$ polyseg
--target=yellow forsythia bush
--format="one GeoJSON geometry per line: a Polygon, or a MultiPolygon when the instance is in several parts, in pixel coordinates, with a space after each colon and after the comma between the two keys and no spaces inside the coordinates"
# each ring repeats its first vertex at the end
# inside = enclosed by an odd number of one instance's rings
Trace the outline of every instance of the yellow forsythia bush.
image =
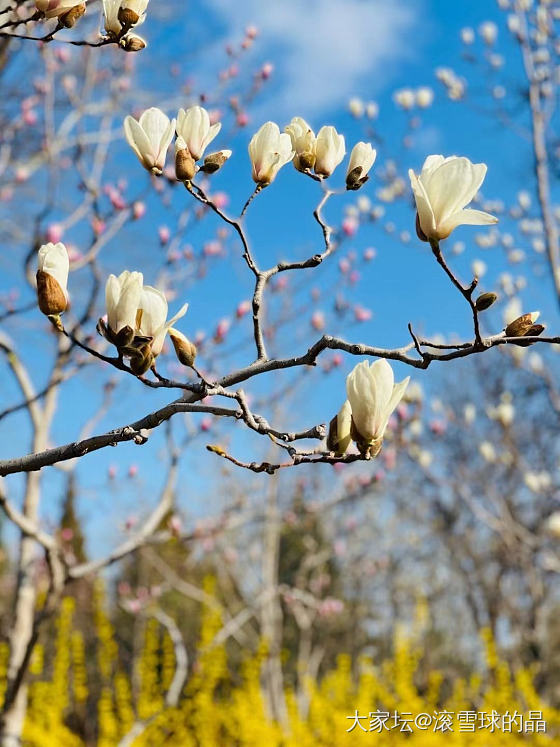
{"type": "MultiPolygon", "coordinates": [[[[129,677],[119,667],[114,631],[104,609],[102,588],[96,591],[97,669],[100,682],[96,729],[98,747],[116,746],[139,718],[144,724],[131,744],[137,747],[177,746],[302,747],[348,747],[360,744],[438,746],[550,745],[560,744],[560,712],[547,707],[536,693],[530,671],[513,673],[498,659],[491,636],[483,630],[489,676],[456,681],[451,695],[442,703],[440,694],[442,675],[432,671],[427,687],[421,694],[413,682],[420,654],[405,636],[397,635],[393,659],[378,667],[367,658],[360,661],[358,681],[352,676],[350,657],[340,656],[336,668],[325,675],[320,682],[306,682],[306,715],[301,716],[294,693],[287,689],[284,694],[286,718],[282,725],[269,720],[260,682],[261,665],[266,656],[266,646],[244,662],[241,681],[229,674],[225,646],[212,644],[223,623],[218,612],[205,608],[197,657],[177,708],[165,708],[164,698],[175,668],[172,642],[153,619],[147,619],[143,652],[137,666],[139,682],[133,688],[129,677]]],[[[74,601],[66,598],[56,624],[56,646],[48,677],[42,675],[44,653],[38,645],[31,663],[31,681],[23,744],[32,747],[76,747],[85,743],[71,731],[65,720],[72,708],[82,707],[88,696],[83,643],[80,633],[72,629],[74,601]]],[[[5,677],[6,650],[0,650],[0,694],[5,677]]]]}

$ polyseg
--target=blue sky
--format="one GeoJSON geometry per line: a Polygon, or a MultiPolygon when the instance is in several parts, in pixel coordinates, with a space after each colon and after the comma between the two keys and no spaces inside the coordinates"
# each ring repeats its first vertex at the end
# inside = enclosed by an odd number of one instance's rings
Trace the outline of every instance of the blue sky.
{"type": "MultiPolygon", "coordinates": [[[[444,64],[461,71],[459,31],[492,18],[501,24],[497,50],[508,57],[507,79],[515,80],[520,62],[495,4],[486,0],[398,0],[286,0],[264,3],[257,0],[206,0],[189,7],[187,19],[178,11],[172,20],[147,22],[143,30],[151,46],[136,59],[140,77],[152,91],[151,100],[135,100],[134,91],[127,95],[131,106],[163,105],[186,77],[193,81],[193,91],[208,89],[224,62],[223,47],[227,40],[239,40],[248,24],[255,24],[261,32],[246,60],[251,69],[270,61],[274,66],[273,76],[250,110],[250,126],[226,142],[235,150],[232,159],[214,181],[215,187],[232,193],[231,213],[241,206],[252,189],[246,146],[251,133],[268,118],[284,124],[295,114],[305,116],[317,130],[324,123],[336,125],[346,135],[348,147],[364,136],[363,124],[350,117],[347,104],[352,95],[378,101],[381,113],[375,126],[380,170],[391,157],[402,167],[419,169],[426,155],[434,152],[462,155],[490,164],[483,195],[511,201],[519,189],[532,187],[529,155],[523,143],[492,118],[479,113],[492,102],[473,86],[467,107],[448,102],[434,76],[434,68],[444,64]],[[401,147],[408,121],[391,100],[395,87],[431,85],[437,98],[413,134],[413,148],[401,147]],[[174,77],[167,74],[172,63],[181,71],[174,77]]],[[[372,321],[361,325],[341,325],[335,331],[348,339],[392,347],[407,342],[406,323],[411,320],[420,333],[470,335],[469,309],[448,285],[426,248],[414,237],[414,212],[408,201],[393,208],[390,219],[413,234],[413,240],[406,246],[379,226],[365,227],[341,249],[341,255],[375,246],[377,259],[362,270],[362,280],[355,289],[344,288],[345,295],[375,312],[372,321]]],[[[162,476],[157,466],[163,443],[157,434],[143,449],[128,444],[87,457],[78,469],[83,492],[79,511],[91,530],[90,548],[100,549],[118,536],[121,521],[130,512],[139,513],[152,503],[162,476]],[[119,464],[119,476],[125,475],[129,464],[142,463],[138,479],[107,481],[107,465],[119,464]]],[[[320,244],[320,235],[310,216],[320,194],[317,186],[287,166],[255,202],[246,221],[256,255],[264,266],[274,264],[279,258],[309,256],[320,244]]],[[[204,282],[192,284],[184,293],[190,304],[188,315],[178,326],[191,336],[199,328],[209,329],[250,293],[251,282],[234,244],[226,261],[211,266],[204,282]]],[[[162,256],[157,241],[157,227],[170,222],[170,214],[154,197],[149,221],[139,222],[102,257],[104,272],[143,268],[148,283],[162,256]]],[[[329,378],[312,371],[302,389],[306,408],[288,406],[279,418],[292,429],[330,419],[344,398],[344,376],[357,361],[347,356],[343,366],[329,378]]],[[[221,463],[204,451],[204,438],[188,450],[182,470],[181,505],[195,515],[207,509],[209,493],[215,506],[219,505],[221,463]]],[[[53,435],[54,444],[71,440],[99,403],[99,369],[93,368],[64,391],[72,413],[58,418],[53,435]]],[[[166,393],[148,391],[135,382],[117,377],[121,385],[111,411],[96,427],[96,432],[127,423],[166,401],[166,393]]],[[[483,289],[493,288],[497,274],[507,268],[501,249],[479,250],[473,240],[479,229],[465,226],[455,233],[468,247],[453,263],[465,279],[473,259],[483,259],[489,268],[483,289]]],[[[136,191],[144,190],[149,181],[124,143],[114,145],[114,175],[125,173],[136,191]]],[[[523,294],[529,308],[538,307],[553,327],[558,318],[547,279],[539,279],[523,294]]],[[[15,417],[0,423],[0,435],[10,456],[28,451],[26,422],[15,417]]],[[[316,307],[329,314],[333,303],[328,290],[338,280],[337,257],[329,265],[309,274],[311,283],[324,291],[316,307]]],[[[46,516],[55,518],[61,479],[53,470],[44,476],[46,516]]],[[[213,219],[188,229],[184,239],[197,248],[215,233],[218,224],[213,219]]],[[[310,336],[307,316],[300,328],[292,328],[282,349],[304,350],[310,336]]],[[[260,447],[257,437],[234,440],[235,454],[251,459],[260,447]]],[[[334,221],[353,197],[335,200],[326,212],[334,221]]],[[[437,370],[415,375],[429,390],[437,379],[437,370]]],[[[375,174],[363,190],[373,201],[380,184],[375,174]]],[[[176,191],[171,198],[172,210],[179,210],[188,195],[176,191]]],[[[232,344],[250,333],[248,320],[232,336],[232,344]]],[[[269,384],[253,383],[246,388],[257,395],[269,384]]],[[[153,0],[154,17],[168,11],[153,0]]],[[[32,365],[41,360],[36,351],[26,353],[32,365]]],[[[285,379],[278,373],[268,379],[281,387],[285,379]]],[[[342,166],[333,179],[335,186],[343,184],[342,166]]],[[[502,328],[498,313],[493,318],[493,330],[502,328]]],[[[411,372],[397,365],[398,380],[411,372]]],[[[5,395],[9,402],[14,390],[8,385],[5,395]]],[[[233,360],[246,362],[248,352],[233,360]]],[[[183,299],[171,303],[172,312],[183,299]]]]}

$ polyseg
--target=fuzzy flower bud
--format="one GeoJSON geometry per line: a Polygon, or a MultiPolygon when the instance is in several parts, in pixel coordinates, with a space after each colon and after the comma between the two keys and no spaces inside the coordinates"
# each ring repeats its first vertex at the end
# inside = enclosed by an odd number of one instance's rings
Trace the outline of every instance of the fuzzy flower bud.
{"type": "Polygon", "coordinates": [[[351,442],[351,434],[352,414],[350,402],[346,400],[337,415],[331,420],[327,440],[327,448],[333,452],[340,456],[346,453],[351,442]]]}
{"type": "Polygon", "coordinates": [[[348,190],[358,190],[368,179],[368,173],[374,164],[376,157],[376,150],[372,148],[371,143],[358,142],[354,147],[351,153],[348,166],[346,178],[346,186],[348,190]]]}
{"type": "Polygon", "coordinates": [[[62,242],[55,244],[49,243],[41,246],[38,253],[37,288],[38,304],[41,312],[47,315],[58,315],[66,310],[68,302],[67,284],[69,269],[69,261],[67,249],[62,242]]]}
{"type": "Polygon", "coordinates": [[[176,177],[178,180],[183,182],[192,180],[197,172],[197,168],[194,160],[189,151],[183,138],[179,136],[176,141],[175,146],[175,169],[176,177]]]}
{"type": "Polygon", "coordinates": [[[208,174],[212,174],[218,171],[232,155],[232,151],[228,149],[209,154],[205,157],[203,165],[200,170],[208,174]]]}
{"type": "Polygon", "coordinates": [[[171,327],[168,331],[179,362],[188,367],[193,367],[197,353],[197,348],[186,336],[179,331],[171,327]]]}

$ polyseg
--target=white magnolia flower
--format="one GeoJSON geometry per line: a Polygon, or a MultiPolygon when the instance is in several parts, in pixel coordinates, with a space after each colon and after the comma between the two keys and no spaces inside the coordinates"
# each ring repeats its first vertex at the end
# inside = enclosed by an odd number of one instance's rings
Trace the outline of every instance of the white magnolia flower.
{"type": "Polygon", "coordinates": [[[177,135],[183,138],[192,157],[196,161],[202,158],[205,150],[209,144],[217,135],[221,128],[221,123],[210,124],[210,120],[208,112],[203,108],[199,106],[193,106],[186,110],[180,108],[177,118],[177,135]]]}
{"type": "Polygon", "coordinates": [[[384,359],[379,359],[370,365],[368,361],[364,361],[356,366],[347,378],[346,385],[348,399],[351,405],[353,426],[356,432],[353,437],[362,453],[368,453],[373,457],[379,452],[390,416],[401,400],[411,377],[408,377],[398,384],[394,384],[394,376],[390,364],[384,359]]]}
{"type": "Polygon", "coordinates": [[[143,20],[149,1],[150,0],[121,0],[120,4],[122,9],[129,10],[133,11],[135,13],[143,20]]]}
{"type": "Polygon", "coordinates": [[[509,427],[513,423],[515,415],[515,409],[513,404],[509,401],[504,401],[495,407],[491,407],[487,408],[487,414],[490,419],[498,421],[503,427],[509,427]]]}
{"type": "Polygon", "coordinates": [[[103,0],[104,27],[107,32],[118,36],[123,28],[118,18],[119,12],[121,5],[121,0],[103,0]]]}
{"type": "Polygon", "coordinates": [[[551,475],[546,471],[536,472],[528,471],[524,473],[523,478],[526,485],[532,492],[537,493],[544,492],[551,488],[552,480],[551,475]]]}
{"type": "Polygon", "coordinates": [[[151,351],[154,356],[159,355],[163,346],[166,334],[176,321],[184,315],[188,308],[188,304],[184,304],[174,317],[167,321],[168,304],[164,294],[156,288],[149,286],[143,286],[138,307],[137,330],[138,335],[152,338],[151,343],[151,351]]]}
{"type": "Polygon", "coordinates": [[[269,121],[262,126],[252,137],[248,148],[252,166],[252,178],[258,185],[265,187],[273,181],[280,168],[290,161],[294,155],[290,135],[286,133],[281,133],[277,124],[269,121]]]}
{"type": "Polygon", "coordinates": [[[416,104],[421,108],[426,108],[430,107],[433,101],[434,97],[434,92],[432,88],[424,86],[417,89],[416,94],[416,104]]]}
{"type": "Polygon", "coordinates": [[[464,408],[463,413],[464,420],[467,425],[471,425],[474,421],[476,417],[476,409],[475,405],[471,403],[467,403],[464,408]]]}
{"type": "Polygon", "coordinates": [[[295,152],[293,163],[296,169],[300,171],[305,171],[314,167],[316,157],[315,153],[316,139],[314,131],[302,117],[294,117],[284,131],[290,135],[292,147],[295,152]]]}
{"type": "Polygon", "coordinates": [[[498,27],[493,21],[487,21],[482,23],[479,27],[479,33],[483,40],[486,44],[491,45],[496,41],[498,33],[498,27]]]}
{"type": "Polygon", "coordinates": [[[348,104],[348,108],[350,112],[354,117],[359,118],[363,116],[365,109],[364,103],[359,97],[354,97],[349,100],[348,104]]]}
{"type": "Polygon", "coordinates": [[[409,110],[413,108],[416,102],[416,98],[413,90],[408,88],[399,90],[394,93],[393,98],[396,104],[405,110],[409,110]]]}
{"type": "Polygon", "coordinates": [[[497,457],[496,451],[492,443],[488,441],[482,441],[479,445],[478,450],[481,455],[486,462],[492,463],[496,461],[497,457]]]}
{"type": "Polygon", "coordinates": [[[456,227],[463,224],[480,225],[497,223],[496,217],[482,211],[464,208],[476,195],[486,175],[487,167],[485,163],[473,164],[468,158],[452,156],[445,158],[441,155],[433,155],[426,158],[419,177],[410,168],[409,175],[417,207],[419,228],[426,240],[439,240],[447,238],[456,227]]]}
{"type": "Polygon", "coordinates": [[[48,19],[63,15],[75,7],[82,4],[83,0],[75,1],[77,0],[35,0],[35,4],[38,10],[43,12],[48,19]]]}
{"type": "Polygon", "coordinates": [[[121,336],[119,343],[123,345],[129,344],[132,340],[136,326],[137,311],[139,306],[143,282],[143,273],[125,270],[118,277],[112,274],[108,278],[105,291],[106,299],[107,325],[110,333],[114,339],[124,330],[128,328],[121,336]]]}
{"type": "Polygon", "coordinates": [[[67,249],[63,243],[59,242],[55,244],[48,243],[40,247],[38,254],[37,289],[39,309],[47,315],[54,315],[59,314],[66,310],[68,299],[67,285],[69,269],[69,259],[67,249]]]}
{"type": "Polygon", "coordinates": [[[358,142],[353,148],[351,153],[347,170],[346,181],[347,188],[351,190],[359,189],[368,179],[368,174],[374,163],[376,158],[376,150],[372,147],[370,143],[358,142]]]}
{"type": "MultiPolygon", "coordinates": [[[[104,23],[106,31],[115,35],[119,36],[125,25],[129,29],[140,25],[145,21],[147,8],[149,0],[103,0],[104,23]]],[[[141,39],[132,35],[128,40],[132,38],[141,39]]]]}
{"type": "Polygon", "coordinates": [[[154,106],[143,112],[138,121],[131,116],[127,116],[124,122],[125,135],[128,142],[135,152],[144,167],[156,174],[161,174],[165,165],[166,154],[174,134],[176,121],[170,119],[159,109],[154,106]]]}
{"type": "Polygon", "coordinates": [[[344,136],[339,134],[334,126],[323,126],[319,131],[316,142],[316,151],[315,172],[319,175],[329,177],[344,157],[346,152],[344,136]]]}

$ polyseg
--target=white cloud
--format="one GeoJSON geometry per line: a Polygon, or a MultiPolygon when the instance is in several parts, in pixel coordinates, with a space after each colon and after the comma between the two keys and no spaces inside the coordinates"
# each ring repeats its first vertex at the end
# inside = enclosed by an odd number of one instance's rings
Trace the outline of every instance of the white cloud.
{"type": "MultiPolygon", "coordinates": [[[[414,52],[414,41],[419,36],[412,33],[424,4],[417,0],[206,0],[205,5],[216,14],[224,30],[224,38],[241,34],[250,22],[259,28],[258,49],[260,54],[265,53],[276,66],[271,91],[275,93],[274,116],[289,116],[295,112],[304,116],[311,116],[344,106],[350,96],[355,94],[370,98],[390,82],[396,63],[411,57],[414,52]]],[[[267,111],[271,112],[271,102],[267,102],[267,111]]]]}

